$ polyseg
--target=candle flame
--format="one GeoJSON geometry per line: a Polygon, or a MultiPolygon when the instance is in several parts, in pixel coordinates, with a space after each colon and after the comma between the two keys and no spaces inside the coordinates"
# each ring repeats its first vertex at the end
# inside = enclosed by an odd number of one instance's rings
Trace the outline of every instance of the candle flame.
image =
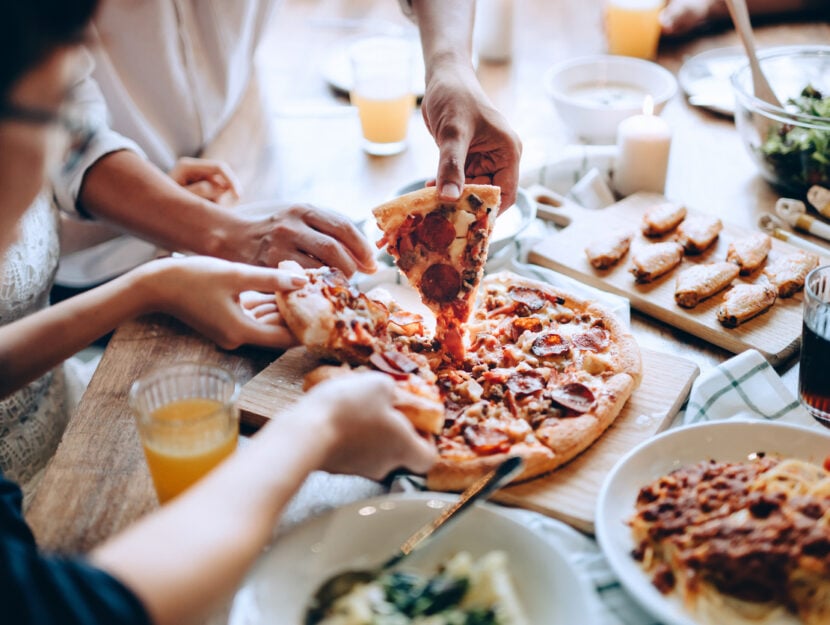
{"type": "Polygon", "coordinates": [[[644,99],[643,106],[642,110],[644,115],[650,116],[654,114],[654,101],[651,95],[646,95],[644,99]]]}

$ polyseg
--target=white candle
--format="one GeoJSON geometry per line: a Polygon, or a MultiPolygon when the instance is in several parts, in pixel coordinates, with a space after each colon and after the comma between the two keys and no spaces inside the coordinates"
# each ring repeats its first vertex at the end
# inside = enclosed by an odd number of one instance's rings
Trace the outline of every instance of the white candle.
{"type": "Polygon", "coordinates": [[[672,134],[665,120],[652,114],[653,102],[647,96],[643,114],[624,119],[619,125],[617,135],[618,154],[613,179],[613,184],[617,192],[624,196],[640,191],[664,193],[672,134]]]}

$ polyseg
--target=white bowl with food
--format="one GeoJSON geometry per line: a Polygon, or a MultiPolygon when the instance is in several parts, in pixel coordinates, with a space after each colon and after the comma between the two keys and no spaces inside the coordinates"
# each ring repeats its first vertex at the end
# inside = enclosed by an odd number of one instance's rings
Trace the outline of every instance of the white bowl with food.
{"type": "Polygon", "coordinates": [[[634,58],[610,55],[596,55],[565,60],[549,68],[544,75],[544,85],[564,123],[579,139],[591,143],[606,144],[615,142],[618,125],[622,120],[642,112],[647,95],[653,101],[654,111],[658,115],[677,90],[677,82],[671,73],[656,63],[634,58]]]}
{"type": "MultiPolygon", "coordinates": [[[[368,569],[386,560],[414,530],[438,515],[456,499],[452,496],[432,493],[414,493],[387,496],[358,502],[332,510],[297,527],[278,538],[273,547],[261,557],[235,596],[229,625],[263,625],[275,623],[301,623],[309,600],[319,585],[335,573],[348,569],[368,569]]],[[[395,568],[415,574],[431,575],[462,552],[479,562],[494,552],[506,554],[505,567],[510,579],[511,593],[528,623],[580,623],[594,608],[586,580],[576,574],[565,556],[549,541],[496,506],[479,503],[395,568]]],[[[498,583],[499,588],[491,588],[499,598],[505,589],[498,583]]]]}
{"type": "Polygon", "coordinates": [[[757,537],[782,534],[762,525],[767,518],[777,523],[777,513],[802,525],[818,528],[824,522],[824,535],[830,533],[827,522],[789,514],[796,503],[792,488],[820,488],[821,475],[827,476],[823,495],[809,495],[824,498],[830,518],[830,473],[826,469],[830,447],[830,430],[768,421],[760,417],[707,423],[670,430],[636,447],[618,462],[606,478],[597,501],[596,536],[619,581],[640,604],[666,625],[714,625],[724,623],[766,625],[795,625],[805,622],[778,603],[761,601],[744,593],[785,587],[780,571],[749,562],[764,545],[757,537]],[[644,526],[648,528],[647,536],[666,541],[657,548],[640,538],[644,526]],[[660,554],[671,553],[677,567],[667,566],[660,554]],[[753,578],[752,584],[742,585],[753,571],[769,579],[753,578]],[[778,489],[790,489],[784,499],[776,503],[778,489]],[[751,485],[741,496],[742,483],[751,485]],[[713,496],[720,503],[712,506],[713,496]]]}

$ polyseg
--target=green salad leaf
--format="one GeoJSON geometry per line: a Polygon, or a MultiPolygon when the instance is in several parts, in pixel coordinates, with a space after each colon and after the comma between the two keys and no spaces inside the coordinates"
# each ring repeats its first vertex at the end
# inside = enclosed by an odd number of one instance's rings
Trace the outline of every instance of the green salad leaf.
{"type": "Polygon", "coordinates": [[[777,181],[787,189],[804,190],[815,184],[830,185],[830,96],[825,96],[811,85],[807,85],[798,97],[790,99],[788,103],[799,113],[827,119],[827,129],[806,128],[788,124],[783,124],[771,130],[760,151],[767,164],[771,167],[777,181]]]}

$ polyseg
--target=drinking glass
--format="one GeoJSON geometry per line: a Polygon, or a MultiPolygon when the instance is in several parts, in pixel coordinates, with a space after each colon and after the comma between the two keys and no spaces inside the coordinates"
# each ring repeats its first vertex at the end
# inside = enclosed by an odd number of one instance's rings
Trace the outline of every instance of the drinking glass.
{"type": "Polygon", "coordinates": [[[808,274],[805,282],[802,337],[799,379],[799,397],[806,410],[821,424],[830,429],[830,265],[816,268],[808,274]]]}
{"type": "Polygon", "coordinates": [[[196,482],[236,450],[239,426],[239,415],[236,403],[239,393],[239,386],[231,373],[221,367],[196,363],[183,363],[157,369],[134,383],[130,389],[129,401],[134,414],[145,455],[160,504],[168,501],[196,482]]]}
{"type": "Polygon", "coordinates": [[[399,153],[405,149],[409,121],[415,105],[415,96],[413,92],[413,61],[414,49],[410,40],[388,37],[374,37],[359,41],[350,48],[350,57],[353,78],[351,101],[357,107],[362,130],[364,151],[373,155],[390,155],[399,153]]]}
{"type": "Polygon", "coordinates": [[[659,15],[665,4],[665,0],[608,0],[606,5],[605,22],[608,50],[610,54],[636,57],[650,60],[656,58],[661,27],[659,19],[659,15]]]}

